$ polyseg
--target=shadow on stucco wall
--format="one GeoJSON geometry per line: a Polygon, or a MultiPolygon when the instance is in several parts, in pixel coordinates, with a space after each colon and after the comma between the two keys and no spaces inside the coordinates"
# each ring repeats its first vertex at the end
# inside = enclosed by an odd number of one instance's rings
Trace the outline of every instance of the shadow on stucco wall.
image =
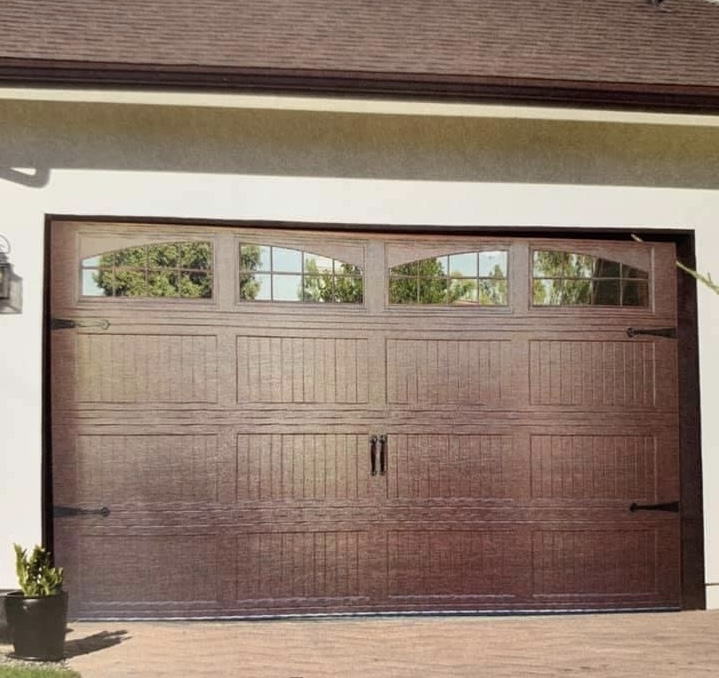
{"type": "Polygon", "coordinates": [[[447,181],[569,184],[718,189],[719,183],[716,160],[719,149],[719,128],[702,126],[647,125],[535,120],[355,114],[162,106],[1,101],[0,106],[0,157],[6,167],[48,168],[27,179],[11,170],[0,170],[0,179],[41,187],[52,169],[85,169],[447,181]]]}
{"type": "Polygon", "coordinates": [[[13,168],[0,167],[0,180],[5,180],[14,183],[29,187],[40,188],[44,187],[49,183],[50,177],[50,172],[49,168],[34,168],[30,170],[20,170],[13,168]]]}

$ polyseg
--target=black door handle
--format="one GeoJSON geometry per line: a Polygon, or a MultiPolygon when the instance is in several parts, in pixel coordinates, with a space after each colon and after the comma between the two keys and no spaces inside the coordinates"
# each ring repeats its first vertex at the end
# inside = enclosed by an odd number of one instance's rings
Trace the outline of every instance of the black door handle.
{"type": "Polygon", "coordinates": [[[377,452],[376,448],[377,444],[377,436],[373,434],[370,438],[370,459],[371,475],[373,476],[377,475],[377,470],[376,466],[377,458],[377,452]]]}
{"type": "Polygon", "coordinates": [[[678,500],[673,502],[662,503],[647,505],[640,505],[636,503],[632,503],[629,508],[632,513],[641,510],[652,511],[679,512],[679,504],[678,500]]]}
{"type": "Polygon", "coordinates": [[[387,435],[379,435],[380,451],[380,475],[386,475],[387,453],[387,435]]]}

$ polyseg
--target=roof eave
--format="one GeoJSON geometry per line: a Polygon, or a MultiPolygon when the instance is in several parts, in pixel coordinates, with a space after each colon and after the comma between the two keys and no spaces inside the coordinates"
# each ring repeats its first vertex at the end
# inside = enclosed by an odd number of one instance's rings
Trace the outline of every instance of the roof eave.
{"type": "Polygon", "coordinates": [[[719,88],[694,85],[490,77],[412,73],[350,72],[308,70],[205,67],[27,60],[0,58],[0,85],[18,87],[49,87],[109,89],[193,91],[231,93],[299,94],[344,97],[363,97],[458,102],[495,103],[618,109],[654,112],[719,114],[719,88]]]}

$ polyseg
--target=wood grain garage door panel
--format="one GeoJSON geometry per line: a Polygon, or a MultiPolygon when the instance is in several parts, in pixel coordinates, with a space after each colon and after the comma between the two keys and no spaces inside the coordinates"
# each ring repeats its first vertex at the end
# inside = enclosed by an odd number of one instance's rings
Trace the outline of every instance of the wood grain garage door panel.
{"type": "Polygon", "coordinates": [[[531,454],[532,498],[537,499],[568,500],[624,500],[628,506],[632,501],[656,502],[658,470],[657,457],[657,439],[651,435],[588,435],[576,434],[554,435],[531,435],[531,454]]]}
{"type": "Polygon", "coordinates": [[[392,404],[421,405],[447,405],[464,404],[501,406],[511,388],[511,341],[439,339],[418,339],[386,339],[387,380],[387,401],[392,404]]]}
{"type": "Polygon", "coordinates": [[[177,532],[117,535],[86,535],[82,541],[79,558],[80,585],[76,590],[81,599],[103,607],[119,604],[129,607],[152,609],[152,603],[172,604],[215,605],[220,597],[222,578],[219,568],[221,561],[217,534],[182,530],[177,532]],[[198,568],[197,563],[204,563],[206,567],[198,568]]]}
{"type": "Polygon", "coordinates": [[[485,526],[472,527],[444,526],[438,529],[406,529],[389,530],[387,534],[387,562],[393,564],[387,573],[387,595],[398,603],[411,603],[418,599],[426,605],[436,605],[443,597],[456,603],[479,602],[490,597],[494,605],[510,605],[518,595],[524,593],[527,568],[525,563],[531,558],[530,535],[525,531],[507,531],[489,529],[485,526]]]}
{"type": "Polygon", "coordinates": [[[613,597],[629,601],[643,598],[670,600],[677,595],[677,585],[667,587],[666,582],[674,580],[678,583],[679,555],[676,530],[671,526],[636,525],[619,528],[612,525],[603,530],[600,524],[561,528],[536,530],[533,541],[534,579],[534,595],[540,598],[565,598],[599,600],[603,597],[613,597]]]}
{"type": "Polygon", "coordinates": [[[238,473],[237,502],[346,502],[371,497],[367,467],[368,435],[340,434],[295,434],[242,434],[237,436],[238,473]]]}
{"type": "Polygon", "coordinates": [[[368,601],[369,539],[367,531],[355,530],[278,530],[267,532],[252,531],[237,537],[237,599],[240,606],[292,607],[305,605],[344,606],[368,601]]]}
{"type": "Polygon", "coordinates": [[[233,465],[233,460],[220,457],[217,436],[188,434],[166,435],[137,435],[78,434],[76,449],[68,453],[67,463],[57,468],[56,504],[80,503],[96,506],[121,506],[128,503],[157,504],[172,502],[189,502],[202,503],[218,501],[222,475],[227,473],[228,462],[233,465]]]}
{"type": "Polygon", "coordinates": [[[160,335],[140,334],[78,334],[77,339],[77,371],[79,401],[85,403],[129,403],[133,404],[216,403],[218,396],[218,378],[217,337],[212,335],[193,335],[171,334],[160,335]]]}
{"type": "Polygon", "coordinates": [[[554,405],[584,407],[620,407],[624,409],[652,409],[673,406],[676,379],[674,346],[651,341],[577,340],[530,340],[530,400],[533,405],[554,405]]]}
{"type": "Polygon", "coordinates": [[[511,435],[393,434],[388,439],[388,496],[392,499],[420,501],[442,499],[446,501],[469,500],[510,499],[522,495],[529,482],[529,475],[525,455],[522,450],[515,448],[511,435]]]}
{"type": "Polygon", "coordinates": [[[366,404],[368,400],[368,343],[366,339],[331,337],[288,336],[284,334],[271,336],[237,336],[238,402],[265,403],[328,403],[366,404]]]}

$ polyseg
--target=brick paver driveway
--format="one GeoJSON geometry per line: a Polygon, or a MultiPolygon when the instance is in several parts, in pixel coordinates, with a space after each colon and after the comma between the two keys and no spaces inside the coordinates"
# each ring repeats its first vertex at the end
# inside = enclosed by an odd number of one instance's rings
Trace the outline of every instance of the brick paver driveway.
{"type": "Polygon", "coordinates": [[[684,678],[719,675],[719,611],[674,613],[531,617],[449,617],[349,618],[240,622],[125,622],[73,623],[68,639],[69,664],[87,678],[198,676],[264,678],[331,678],[508,677],[604,676],[642,678],[684,678]]]}

